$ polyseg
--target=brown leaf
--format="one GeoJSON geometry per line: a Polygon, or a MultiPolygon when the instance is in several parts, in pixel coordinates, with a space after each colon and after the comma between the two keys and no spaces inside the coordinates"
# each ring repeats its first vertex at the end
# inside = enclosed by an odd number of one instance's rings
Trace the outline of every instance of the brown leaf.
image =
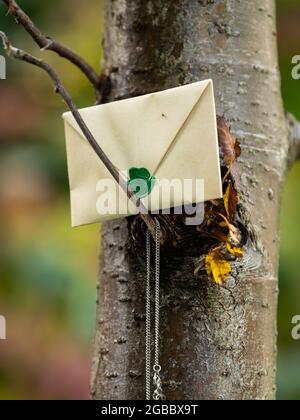
{"type": "Polygon", "coordinates": [[[224,164],[231,167],[233,163],[241,154],[241,148],[239,143],[236,138],[232,135],[230,131],[230,127],[226,120],[222,117],[218,115],[217,120],[218,132],[219,144],[222,151],[223,155],[224,164]]]}
{"type": "Polygon", "coordinates": [[[235,157],[236,159],[241,156],[242,151],[240,143],[238,139],[236,139],[235,145],[234,149],[235,147],[235,157]]]}
{"type": "Polygon", "coordinates": [[[212,237],[217,239],[220,242],[226,243],[227,239],[227,235],[225,233],[216,231],[213,231],[211,234],[212,237]]]}

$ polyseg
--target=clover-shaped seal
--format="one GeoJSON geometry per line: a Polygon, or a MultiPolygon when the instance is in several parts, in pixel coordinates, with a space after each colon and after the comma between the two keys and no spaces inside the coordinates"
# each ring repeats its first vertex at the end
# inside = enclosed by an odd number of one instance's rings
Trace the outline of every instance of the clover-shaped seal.
{"type": "Polygon", "coordinates": [[[156,177],[152,176],[148,169],[144,168],[139,168],[133,167],[129,169],[128,189],[136,195],[140,199],[147,197],[152,191],[156,181],[156,177]]]}

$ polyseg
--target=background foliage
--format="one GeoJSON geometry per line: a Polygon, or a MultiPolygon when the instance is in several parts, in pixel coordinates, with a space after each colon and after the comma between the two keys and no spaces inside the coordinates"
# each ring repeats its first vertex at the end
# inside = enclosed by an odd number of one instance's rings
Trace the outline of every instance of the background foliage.
{"type": "MultiPolygon", "coordinates": [[[[0,217],[1,222],[0,247],[0,313],[7,317],[8,341],[0,341],[0,399],[88,399],[89,375],[94,330],[98,253],[98,226],[91,226],[72,230],[70,226],[68,188],[64,143],[63,125],[60,115],[64,110],[63,104],[53,93],[50,83],[41,72],[23,64],[8,61],[8,79],[0,82],[0,217]]],[[[300,343],[291,339],[291,318],[300,312],[300,289],[298,257],[300,246],[300,164],[290,174],[284,195],[282,218],[282,239],[280,263],[279,354],[278,395],[280,399],[300,399],[300,377],[298,373],[300,354],[300,343]]],[[[44,31],[56,37],[86,57],[98,69],[101,58],[102,2],[98,0],[64,0],[59,3],[59,14],[56,2],[39,2],[29,0],[20,2],[44,31]]],[[[278,5],[279,47],[283,83],[282,87],[286,108],[300,118],[299,92],[300,82],[291,79],[291,57],[300,53],[300,6],[298,0],[279,0],[278,5]]],[[[94,102],[93,92],[84,77],[69,64],[50,53],[43,53],[58,70],[80,108],[94,102]]],[[[1,3],[0,10],[0,29],[7,31],[16,44],[40,54],[22,29],[16,26],[1,3]]]]}

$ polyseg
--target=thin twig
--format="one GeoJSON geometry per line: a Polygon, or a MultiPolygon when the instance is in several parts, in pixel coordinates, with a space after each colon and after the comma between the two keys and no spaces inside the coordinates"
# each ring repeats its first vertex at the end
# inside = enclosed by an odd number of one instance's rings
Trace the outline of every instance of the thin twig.
{"type": "Polygon", "coordinates": [[[289,128],[289,140],[288,161],[288,167],[291,167],[294,163],[300,159],[300,123],[293,115],[289,114],[287,114],[287,120],[289,128]]]}
{"type": "Polygon", "coordinates": [[[92,84],[96,91],[97,94],[101,88],[101,81],[99,76],[93,68],[83,58],[73,51],[56,41],[56,40],[46,36],[37,28],[30,18],[17,3],[15,0],[1,0],[7,5],[9,13],[16,19],[17,23],[21,24],[28,33],[42,50],[51,50],[72,63],[79,68],[92,84]]]}
{"type": "Polygon", "coordinates": [[[72,113],[75,120],[79,126],[83,134],[101,161],[121,188],[125,191],[129,199],[133,201],[135,205],[139,208],[141,215],[149,230],[152,236],[155,237],[155,222],[143,206],[139,199],[137,199],[133,193],[129,191],[126,181],[117,168],[113,164],[95,139],[93,135],[81,116],[76,106],[71,97],[61,82],[55,70],[46,62],[20,49],[13,47],[6,34],[0,31],[0,38],[2,39],[4,47],[8,55],[18,60],[26,62],[43,70],[49,75],[55,86],[55,92],[61,96],[72,113]]]}

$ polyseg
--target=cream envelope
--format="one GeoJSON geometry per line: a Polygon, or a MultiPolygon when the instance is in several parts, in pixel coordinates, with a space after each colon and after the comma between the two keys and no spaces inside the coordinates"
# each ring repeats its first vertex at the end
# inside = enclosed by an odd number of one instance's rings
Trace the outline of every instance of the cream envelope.
{"type": "MultiPolygon", "coordinates": [[[[156,179],[152,192],[142,200],[144,204],[149,210],[166,209],[180,206],[184,204],[195,203],[222,197],[222,179],[221,181],[215,106],[212,80],[207,80],[172,89],[81,110],[80,113],[96,140],[114,165],[127,177],[130,168],[146,168],[156,179]],[[178,188],[174,186],[172,195],[158,192],[162,183],[175,180],[187,184],[185,180],[194,181],[204,179],[204,192],[199,192],[199,187],[186,187],[189,191],[187,199],[178,188]]],[[[137,213],[136,207],[128,204],[129,200],[124,192],[119,190],[116,183],[85,138],[71,113],[65,113],[64,117],[65,123],[69,177],[71,194],[72,225],[77,226],[126,216],[137,213]]]]}

